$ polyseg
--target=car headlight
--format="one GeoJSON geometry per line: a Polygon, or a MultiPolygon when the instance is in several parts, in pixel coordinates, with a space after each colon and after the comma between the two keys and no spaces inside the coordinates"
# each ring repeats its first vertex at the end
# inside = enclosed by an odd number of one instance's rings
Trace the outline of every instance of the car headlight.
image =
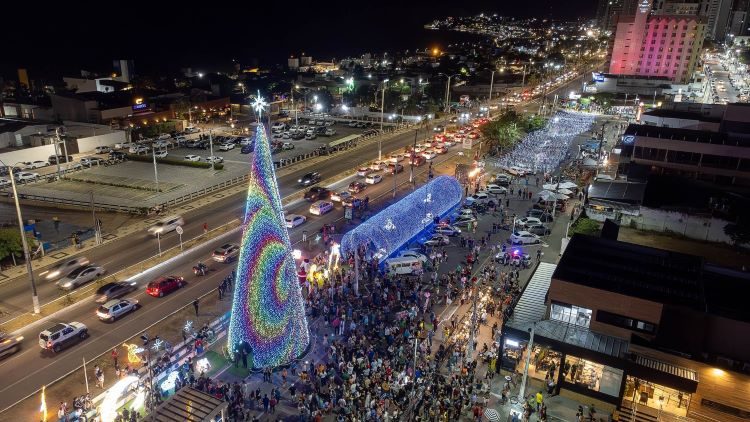
{"type": "Polygon", "coordinates": [[[47,275],[47,278],[52,278],[57,277],[60,273],[60,271],[58,270],[51,272],[47,275]]]}
{"type": "Polygon", "coordinates": [[[67,282],[62,285],[64,287],[70,287],[72,286],[72,282],[67,282]]]}
{"type": "Polygon", "coordinates": [[[298,183],[302,183],[302,179],[298,179],[298,183]]]}

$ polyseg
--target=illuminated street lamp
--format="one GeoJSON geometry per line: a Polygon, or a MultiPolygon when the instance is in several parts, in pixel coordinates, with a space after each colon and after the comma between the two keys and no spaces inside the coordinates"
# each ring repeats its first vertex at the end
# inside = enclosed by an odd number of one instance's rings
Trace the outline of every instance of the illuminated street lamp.
{"type": "MultiPolygon", "coordinates": [[[[385,92],[389,79],[384,79],[382,83],[383,84],[381,96],[381,112],[380,125],[380,129],[381,135],[383,131],[384,111],[384,98],[385,92]]],[[[378,136],[378,160],[382,160],[382,136],[378,136]]]]}

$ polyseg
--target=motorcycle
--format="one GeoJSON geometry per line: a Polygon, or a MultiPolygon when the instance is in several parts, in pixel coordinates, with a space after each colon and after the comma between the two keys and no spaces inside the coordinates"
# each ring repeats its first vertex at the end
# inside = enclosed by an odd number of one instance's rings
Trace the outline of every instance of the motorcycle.
{"type": "Polygon", "coordinates": [[[208,271],[208,266],[202,263],[198,263],[197,265],[193,267],[193,271],[196,276],[205,276],[208,271]]]}

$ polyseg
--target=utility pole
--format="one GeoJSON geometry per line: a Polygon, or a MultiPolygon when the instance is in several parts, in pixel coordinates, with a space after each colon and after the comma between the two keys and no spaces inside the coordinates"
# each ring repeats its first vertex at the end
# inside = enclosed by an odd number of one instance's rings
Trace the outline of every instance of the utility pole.
{"type": "Polygon", "coordinates": [[[93,223],[94,223],[95,239],[96,244],[101,244],[101,236],[100,229],[97,218],[95,213],[94,194],[93,190],[91,191],[90,192],[90,199],[92,215],[93,223]]]}
{"type": "Polygon", "coordinates": [[[533,352],[534,337],[535,331],[535,326],[536,322],[535,321],[530,329],[530,339],[526,350],[527,350],[522,380],[519,392],[519,399],[525,402],[526,398],[525,397],[526,384],[527,380],[530,363],[531,355],[533,352]]]}
{"type": "Polygon", "coordinates": [[[13,173],[13,166],[6,166],[9,171],[9,177],[12,185],[12,189],[17,216],[26,266],[30,281],[32,290],[32,296],[33,310],[34,314],[40,314],[40,309],[38,295],[36,287],[27,238],[25,232],[20,206],[19,197],[16,184],[15,177],[13,173]]]}
{"type": "Polygon", "coordinates": [[[414,162],[416,158],[415,150],[417,142],[418,133],[418,129],[415,129],[415,135],[413,147],[410,153],[410,177],[409,181],[413,184],[413,188],[415,186],[414,167],[414,162]]]}
{"type": "Polygon", "coordinates": [[[213,172],[215,169],[215,168],[214,164],[215,160],[213,156],[212,134],[212,129],[210,129],[209,132],[209,141],[210,155],[212,158],[211,167],[213,172]]]}
{"type": "Polygon", "coordinates": [[[493,90],[494,78],[495,71],[493,69],[491,76],[490,88],[488,100],[488,104],[491,101],[492,97],[493,90]]]}
{"type": "Polygon", "coordinates": [[[158,176],[157,163],[155,155],[155,150],[156,149],[152,148],[152,155],[154,170],[154,175],[156,187],[156,191],[158,194],[159,190],[159,183],[158,176]]]}

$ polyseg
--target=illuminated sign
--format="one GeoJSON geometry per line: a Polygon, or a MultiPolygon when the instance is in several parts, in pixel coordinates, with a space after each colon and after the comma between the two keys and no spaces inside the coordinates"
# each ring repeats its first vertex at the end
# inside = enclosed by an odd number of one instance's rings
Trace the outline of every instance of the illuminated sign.
{"type": "Polygon", "coordinates": [[[135,104],[132,106],[132,110],[135,111],[141,111],[146,110],[149,108],[147,103],[138,103],[140,104],[135,104]]]}
{"type": "Polygon", "coordinates": [[[597,72],[592,72],[592,77],[595,82],[604,82],[605,80],[604,74],[597,72]]]}
{"type": "Polygon", "coordinates": [[[642,0],[639,5],[639,9],[641,13],[648,13],[651,7],[650,0],[642,0]]]}
{"type": "Polygon", "coordinates": [[[635,136],[631,135],[625,135],[627,136],[623,136],[623,144],[627,145],[631,145],[634,144],[635,138],[635,136]]]}

